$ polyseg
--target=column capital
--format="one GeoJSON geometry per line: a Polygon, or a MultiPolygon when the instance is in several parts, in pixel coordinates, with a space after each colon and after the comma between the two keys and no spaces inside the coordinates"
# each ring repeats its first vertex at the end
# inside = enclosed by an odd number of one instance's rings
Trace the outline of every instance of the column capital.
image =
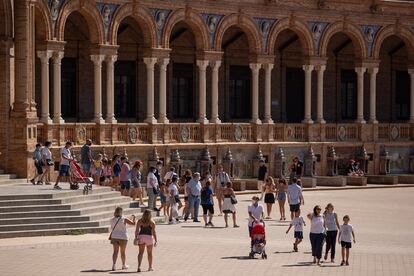
{"type": "Polygon", "coordinates": [[[200,68],[198,69],[205,71],[203,70],[207,70],[206,69],[209,64],[209,61],[207,60],[198,60],[196,62],[198,67],[200,68]]]}
{"type": "Polygon", "coordinates": [[[414,68],[411,68],[407,70],[408,72],[411,76],[412,77],[414,77],[414,68]]]}
{"type": "Polygon", "coordinates": [[[160,69],[165,70],[166,70],[166,68],[170,61],[170,58],[159,58],[158,61],[158,63],[160,67],[160,69]]]}
{"type": "Polygon", "coordinates": [[[57,63],[61,64],[60,63],[64,56],[64,52],[62,51],[54,51],[52,55],[53,63],[57,64],[57,63]]]}
{"type": "Polygon", "coordinates": [[[94,62],[95,66],[100,66],[102,62],[103,61],[105,56],[103,55],[97,54],[99,55],[91,55],[91,60],[94,62]]]}
{"type": "Polygon", "coordinates": [[[43,63],[48,63],[50,58],[52,57],[53,52],[50,50],[46,50],[42,51],[37,51],[37,56],[41,61],[43,63]]]}
{"type": "Polygon", "coordinates": [[[155,63],[156,65],[157,59],[156,57],[144,57],[143,60],[144,63],[146,64],[147,68],[152,68],[153,70],[155,63]]]}
{"type": "Polygon", "coordinates": [[[376,75],[378,73],[379,69],[380,68],[373,67],[372,68],[368,68],[367,71],[370,75],[371,74],[376,75]]]}
{"type": "Polygon", "coordinates": [[[257,72],[261,69],[262,65],[263,64],[257,63],[250,63],[249,65],[250,69],[254,72],[257,72]]]}
{"type": "Polygon", "coordinates": [[[366,68],[364,67],[355,67],[355,72],[358,74],[364,74],[366,72],[366,68]]]}
{"type": "Polygon", "coordinates": [[[270,71],[274,68],[274,64],[270,63],[267,63],[263,65],[263,67],[266,71],[270,71]]]}
{"type": "Polygon", "coordinates": [[[313,71],[314,69],[314,65],[303,65],[302,68],[304,71],[313,71]]]}
{"type": "Polygon", "coordinates": [[[212,61],[209,61],[209,64],[213,71],[214,70],[218,70],[221,65],[221,60],[216,60],[212,61]]]}
{"type": "Polygon", "coordinates": [[[315,65],[314,69],[319,72],[324,72],[326,69],[326,65],[315,65]]]}
{"type": "Polygon", "coordinates": [[[116,55],[107,55],[105,56],[105,60],[108,64],[112,64],[117,61],[118,56],[116,55]]]}

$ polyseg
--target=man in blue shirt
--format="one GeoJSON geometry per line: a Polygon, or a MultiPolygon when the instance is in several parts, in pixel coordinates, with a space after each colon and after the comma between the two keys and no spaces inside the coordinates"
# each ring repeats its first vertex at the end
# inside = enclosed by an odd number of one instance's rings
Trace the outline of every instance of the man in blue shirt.
{"type": "Polygon", "coordinates": [[[82,146],[81,151],[81,161],[82,169],[85,175],[90,176],[91,174],[91,166],[93,159],[92,160],[91,149],[92,141],[91,139],[87,139],[85,144],[82,146]]]}
{"type": "Polygon", "coordinates": [[[287,193],[288,197],[288,202],[290,206],[291,218],[292,220],[296,211],[300,210],[300,205],[304,205],[304,199],[302,193],[302,189],[297,183],[298,180],[295,176],[292,180],[292,182],[288,185],[288,189],[287,193]]]}
{"type": "Polygon", "coordinates": [[[185,215],[184,219],[186,222],[188,218],[193,209],[194,209],[194,222],[200,222],[198,219],[198,213],[200,204],[200,200],[201,190],[202,186],[199,180],[200,180],[200,173],[196,172],[197,173],[194,173],[192,178],[187,185],[187,191],[189,199],[189,207],[185,215]]]}

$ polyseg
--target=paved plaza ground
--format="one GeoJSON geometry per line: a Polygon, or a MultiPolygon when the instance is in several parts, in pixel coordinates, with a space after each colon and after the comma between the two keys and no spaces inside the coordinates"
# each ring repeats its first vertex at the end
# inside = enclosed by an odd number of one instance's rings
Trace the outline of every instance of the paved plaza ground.
{"type": "MultiPolygon", "coordinates": [[[[154,272],[140,274],[149,275],[238,275],[330,275],[413,275],[414,267],[414,203],[414,188],[394,188],[390,189],[374,189],[331,191],[319,191],[305,192],[305,205],[302,210],[304,215],[309,212],[316,203],[325,206],[328,202],[332,202],[340,218],[348,213],[354,226],[357,242],[351,250],[350,267],[340,267],[340,253],[337,249],[336,264],[327,263],[319,267],[311,264],[312,258],[310,254],[309,225],[305,227],[305,236],[298,253],[292,253],[293,232],[285,234],[289,222],[267,221],[268,242],[267,246],[268,260],[255,259],[250,261],[247,257],[249,250],[249,239],[247,233],[247,206],[250,202],[251,195],[239,196],[238,212],[238,222],[241,227],[237,229],[231,228],[225,229],[222,217],[214,217],[215,229],[204,229],[201,224],[187,223],[176,225],[159,225],[157,229],[159,237],[159,244],[155,251],[154,272]]],[[[0,240],[0,276],[43,275],[99,275],[136,273],[137,263],[137,248],[130,242],[127,249],[127,262],[130,266],[130,270],[110,272],[112,248],[107,239],[108,234],[95,235],[24,238],[0,240]]],[[[272,217],[278,218],[277,207],[272,217]]],[[[146,259],[142,268],[147,269],[146,259]]]]}

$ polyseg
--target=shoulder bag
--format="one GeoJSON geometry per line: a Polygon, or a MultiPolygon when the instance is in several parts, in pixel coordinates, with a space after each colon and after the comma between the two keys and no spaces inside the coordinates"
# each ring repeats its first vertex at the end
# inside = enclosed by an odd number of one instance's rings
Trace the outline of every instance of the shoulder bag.
{"type": "Polygon", "coordinates": [[[120,217],[113,228],[108,238],[108,240],[111,240],[112,236],[112,234],[117,225],[121,219],[123,217],[120,217]]]}

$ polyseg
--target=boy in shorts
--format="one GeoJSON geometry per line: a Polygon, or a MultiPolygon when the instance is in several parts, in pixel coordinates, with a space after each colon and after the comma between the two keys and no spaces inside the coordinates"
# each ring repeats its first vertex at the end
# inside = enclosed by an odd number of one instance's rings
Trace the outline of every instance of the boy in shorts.
{"type": "Polygon", "coordinates": [[[300,210],[296,210],[298,211],[295,211],[295,216],[290,224],[288,230],[287,228],[286,234],[288,234],[293,225],[294,227],[294,235],[295,241],[293,244],[293,248],[294,252],[298,252],[298,244],[302,242],[303,238],[303,226],[306,226],[306,224],[302,216],[300,216],[300,210]]]}
{"type": "Polygon", "coordinates": [[[355,244],[355,235],[353,229],[353,225],[349,224],[350,218],[347,214],[343,218],[343,220],[344,224],[340,226],[339,236],[338,237],[338,241],[341,245],[342,249],[342,259],[341,266],[345,265],[349,266],[349,252],[352,246],[352,240],[355,244]]]}

